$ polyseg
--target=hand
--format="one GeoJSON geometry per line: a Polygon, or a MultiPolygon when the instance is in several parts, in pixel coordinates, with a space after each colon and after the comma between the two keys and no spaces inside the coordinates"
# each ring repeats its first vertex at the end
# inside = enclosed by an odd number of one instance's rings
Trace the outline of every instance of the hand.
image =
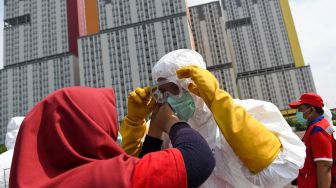
{"type": "Polygon", "coordinates": [[[131,92],[128,98],[128,107],[127,116],[131,121],[138,122],[145,120],[145,119],[152,111],[155,105],[155,100],[151,97],[150,92],[150,87],[146,87],[144,88],[137,88],[135,91],[131,92]]]}
{"type": "Polygon", "coordinates": [[[171,127],[176,123],[180,121],[178,117],[175,114],[167,103],[163,104],[157,104],[154,109],[152,115],[151,119],[150,128],[155,127],[160,130],[169,134],[171,127]]]}
{"type": "Polygon", "coordinates": [[[190,65],[181,68],[176,71],[178,78],[191,78],[194,82],[195,83],[190,83],[188,87],[189,91],[202,98],[209,108],[211,108],[212,101],[216,93],[219,89],[219,84],[217,80],[212,73],[204,69],[194,65],[190,65]]]}
{"type": "Polygon", "coordinates": [[[253,118],[246,110],[246,109],[234,103],[231,96],[223,90],[219,89],[219,84],[216,78],[207,70],[194,66],[187,66],[177,70],[177,74],[178,78],[191,78],[195,83],[188,86],[189,90],[202,98],[209,108],[210,109],[215,120],[224,137],[235,153],[247,168],[253,173],[257,173],[261,171],[271,164],[281,150],[281,143],[277,136],[271,132],[259,121],[253,118]]]}

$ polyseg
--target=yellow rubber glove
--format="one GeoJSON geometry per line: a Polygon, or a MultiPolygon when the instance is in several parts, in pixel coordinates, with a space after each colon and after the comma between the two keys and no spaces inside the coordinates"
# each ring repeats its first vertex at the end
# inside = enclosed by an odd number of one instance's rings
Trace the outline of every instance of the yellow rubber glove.
{"type": "Polygon", "coordinates": [[[147,127],[146,126],[146,117],[151,113],[153,109],[155,104],[155,100],[150,96],[150,87],[146,87],[143,89],[138,87],[135,91],[131,92],[128,98],[128,107],[127,114],[124,118],[121,125],[120,132],[122,136],[122,149],[128,154],[134,156],[138,156],[141,150],[141,138],[145,135],[147,127]]]}
{"type": "Polygon", "coordinates": [[[178,78],[190,78],[195,82],[188,86],[188,89],[195,94],[201,97],[212,112],[215,119],[223,135],[234,151],[248,169],[253,173],[257,173],[261,171],[273,162],[273,161],[277,156],[281,148],[281,144],[277,136],[268,130],[266,128],[263,124],[254,118],[242,107],[234,103],[230,95],[219,88],[219,84],[216,78],[208,71],[193,65],[184,67],[176,71],[178,78]]]}

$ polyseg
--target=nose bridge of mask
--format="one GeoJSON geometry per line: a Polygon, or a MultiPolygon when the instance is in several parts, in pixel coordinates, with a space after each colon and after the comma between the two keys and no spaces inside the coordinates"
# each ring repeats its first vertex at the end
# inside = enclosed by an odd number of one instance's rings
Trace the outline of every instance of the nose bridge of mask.
{"type": "Polygon", "coordinates": [[[176,98],[180,98],[178,97],[182,96],[182,88],[177,82],[170,80],[165,80],[158,83],[158,84],[152,87],[151,91],[151,95],[158,103],[162,103],[166,102],[167,98],[170,96],[176,98]],[[168,90],[165,90],[163,86],[166,84],[170,84],[169,83],[175,84],[174,85],[178,91],[175,93],[172,92],[168,90]]]}

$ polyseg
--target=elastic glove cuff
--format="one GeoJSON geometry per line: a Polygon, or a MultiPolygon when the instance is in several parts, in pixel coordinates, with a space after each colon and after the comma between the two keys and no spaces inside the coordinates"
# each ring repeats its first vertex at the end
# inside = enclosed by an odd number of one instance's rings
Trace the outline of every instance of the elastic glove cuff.
{"type": "Polygon", "coordinates": [[[131,120],[126,116],[123,120],[120,130],[121,136],[122,134],[122,147],[125,152],[130,155],[134,156],[138,156],[141,150],[141,140],[144,135],[145,135],[147,127],[146,125],[146,121],[144,120],[138,123],[131,120]]]}

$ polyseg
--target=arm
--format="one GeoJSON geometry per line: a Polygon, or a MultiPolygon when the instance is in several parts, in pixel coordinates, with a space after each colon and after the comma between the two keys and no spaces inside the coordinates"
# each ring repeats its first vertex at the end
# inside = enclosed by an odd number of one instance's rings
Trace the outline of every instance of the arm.
{"type": "Polygon", "coordinates": [[[148,153],[157,151],[161,150],[161,147],[163,142],[161,139],[164,128],[164,127],[161,126],[164,125],[169,126],[164,129],[170,129],[170,126],[176,121],[174,120],[178,121],[178,119],[174,116],[171,118],[168,117],[174,115],[169,111],[160,110],[164,112],[161,112],[158,116],[158,113],[162,105],[161,104],[157,104],[154,108],[152,114],[150,126],[148,133],[143,144],[143,146],[140,152],[139,157],[141,158],[148,153]],[[173,122],[169,123],[165,122],[169,120],[173,122]]]}
{"type": "Polygon", "coordinates": [[[315,165],[316,163],[317,173],[318,187],[321,188],[330,187],[332,181],[331,176],[331,169],[333,161],[332,158],[332,140],[331,136],[327,133],[323,131],[319,131],[321,132],[315,132],[310,135],[312,154],[313,154],[315,165]]]}
{"type": "Polygon", "coordinates": [[[316,162],[317,170],[317,174],[318,188],[330,188],[332,179],[331,178],[331,172],[332,162],[328,161],[318,161],[316,162]]]}
{"type": "Polygon", "coordinates": [[[196,131],[190,127],[187,123],[178,121],[179,120],[169,106],[170,105],[164,104],[157,112],[154,110],[150,127],[156,127],[162,130],[168,134],[171,140],[173,147],[177,149],[181,152],[186,170],[187,174],[188,184],[189,187],[197,187],[201,185],[209,177],[213,170],[215,166],[215,160],[210,148],[208,144],[204,138],[196,131]]]}
{"type": "Polygon", "coordinates": [[[280,140],[261,123],[254,118],[242,107],[234,103],[230,95],[225,91],[220,89],[217,79],[208,71],[196,66],[187,66],[177,70],[177,76],[180,78],[190,78],[194,81],[188,86],[188,90],[201,97],[211,111],[223,135],[235,153],[249,170],[254,173],[258,173],[272,163],[280,151],[281,147],[280,140]]]}
{"type": "Polygon", "coordinates": [[[161,139],[162,134],[162,130],[156,126],[151,125],[149,129],[148,133],[143,144],[143,146],[139,155],[140,159],[141,158],[146,154],[151,152],[160,151],[163,142],[161,139]]]}
{"type": "Polygon", "coordinates": [[[184,161],[187,174],[188,187],[198,187],[204,183],[211,174],[215,166],[215,159],[208,144],[204,138],[196,131],[190,127],[187,123],[183,122],[179,122],[172,127],[170,131],[169,136],[172,142],[173,147],[178,149],[182,154],[184,161]]]}
{"type": "Polygon", "coordinates": [[[128,154],[134,156],[138,156],[141,150],[141,138],[145,135],[147,127],[146,126],[146,118],[153,109],[156,102],[151,98],[150,93],[150,89],[151,88],[147,87],[143,89],[138,87],[135,91],[131,92],[128,98],[128,105],[127,114],[124,118],[121,125],[120,132],[122,136],[122,143],[121,148],[128,154]]]}
{"type": "Polygon", "coordinates": [[[132,156],[138,156],[142,148],[141,141],[141,140],[145,134],[146,130],[146,121],[139,122],[135,122],[125,117],[122,122],[120,130],[120,134],[122,135],[122,142],[121,146],[124,151],[128,154],[132,156]]]}

